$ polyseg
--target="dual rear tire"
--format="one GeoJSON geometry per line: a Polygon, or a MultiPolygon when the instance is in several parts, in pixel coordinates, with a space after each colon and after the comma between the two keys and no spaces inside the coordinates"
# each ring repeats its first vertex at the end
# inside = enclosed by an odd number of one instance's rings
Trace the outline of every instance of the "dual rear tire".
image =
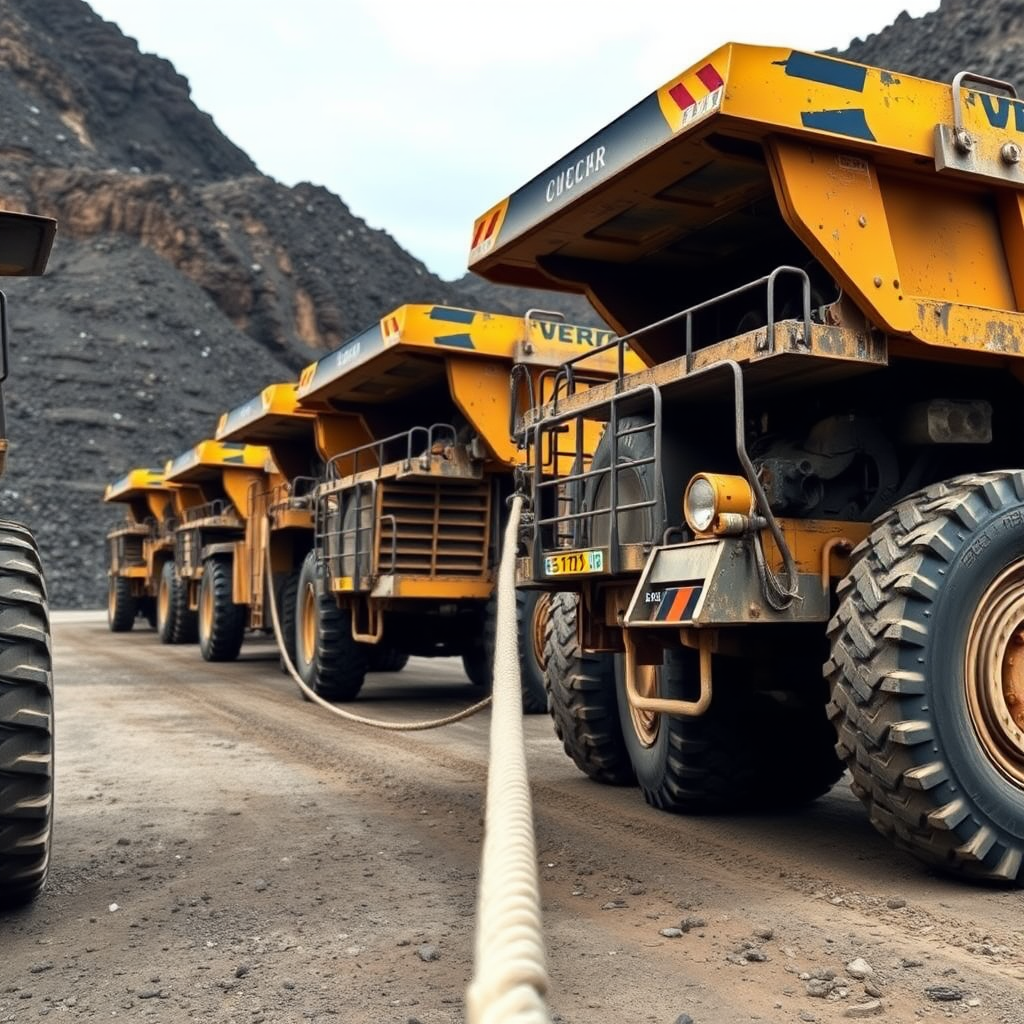
{"type": "Polygon", "coordinates": [[[160,575],[156,600],[155,623],[160,643],[171,644],[195,643],[198,638],[198,617],[196,612],[189,609],[187,586],[178,574],[172,561],[168,561],[163,564],[160,575]]]}
{"type": "Polygon", "coordinates": [[[139,610],[138,602],[132,593],[131,580],[125,577],[111,574],[108,578],[108,590],[107,613],[108,626],[111,632],[126,632],[131,630],[139,610]]]}

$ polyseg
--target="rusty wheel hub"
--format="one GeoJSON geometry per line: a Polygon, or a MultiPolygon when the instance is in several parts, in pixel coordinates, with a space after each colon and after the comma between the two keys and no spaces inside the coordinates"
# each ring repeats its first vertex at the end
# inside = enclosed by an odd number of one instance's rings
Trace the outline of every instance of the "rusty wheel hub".
{"type": "Polygon", "coordinates": [[[316,597],[313,585],[310,581],[306,586],[299,601],[301,653],[304,664],[311,664],[314,658],[316,646],[316,597]]]}
{"type": "Polygon", "coordinates": [[[1010,566],[992,583],[979,602],[969,628],[965,670],[966,695],[973,727],[988,758],[1007,779],[1018,786],[1024,786],[1024,559],[1010,566]]]}
{"type": "Polygon", "coordinates": [[[552,596],[550,592],[545,592],[540,595],[534,609],[531,633],[534,656],[537,664],[543,668],[545,661],[544,655],[546,627],[550,614],[552,596]]]}
{"type": "MultiPolygon", "coordinates": [[[[660,713],[641,710],[631,705],[629,709],[634,732],[641,745],[646,748],[653,746],[658,737],[660,720],[660,713]]],[[[659,695],[661,666],[649,665],[636,665],[636,687],[640,697],[655,697],[659,695]]]]}

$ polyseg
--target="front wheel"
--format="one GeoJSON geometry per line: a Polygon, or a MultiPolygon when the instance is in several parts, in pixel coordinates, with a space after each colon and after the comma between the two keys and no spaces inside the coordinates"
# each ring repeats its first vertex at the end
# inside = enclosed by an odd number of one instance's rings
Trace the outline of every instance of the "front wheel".
{"type": "Polygon", "coordinates": [[[612,785],[628,785],[636,781],[629,753],[624,742],[617,703],[613,656],[605,653],[585,653],[579,645],[577,634],[579,596],[572,593],[558,593],[550,596],[545,625],[544,664],[548,703],[556,734],[563,744],[564,750],[582,772],[595,781],[612,785]]]}
{"type": "Polygon", "coordinates": [[[850,573],[839,585],[840,604],[830,626],[831,656],[826,668],[833,689],[830,713],[839,737],[837,748],[851,770],[854,791],[865,804],[875,827],[899,846],[925,862],[967,877],[1024,882],[1024,470],[954,478],[921,491],[898,503],[855,550],[850,573]]]}
{"type": "Polygon", "coordinates": [[[108,579],[108,593],[107,612],[108,626],[111,632],[126,632],[132,629],[138,610],[137,602],[132,592],[130,579],[112,574],[108,579]]]}
{"type": "Polygon", "coordinates": [[[237,658],[244,639],[247,615],[246,606],[233,602],[232,561],[228,558],[217,556],[207,560],[203,569],[199,595],[199,643],[202,656],[208,662],[232,661],[237,658]]]}
{"type": "Polygon", "coordinates": [[[0,867],[0,906],[14,906],[30,901],[43,888],[49,867],[53,805],[53,689],[48,605],[40,560],[32,534],[18,524],[0,521],[0,644],[5,652],[0,667],[0,867]]]}
{"type": "Polygon", "coordinates": [[[339,607],[333,595],[326,590],[323,580],[317,570],[317,556],[314,550],[306,555],[299,577],[295,622],[296,666],[302,681],[319,696],[330,701],[346,702],[354,700],[362,687],[368,667],[369,646],[354,640],[351,629],[351,611],[339,607]]]}

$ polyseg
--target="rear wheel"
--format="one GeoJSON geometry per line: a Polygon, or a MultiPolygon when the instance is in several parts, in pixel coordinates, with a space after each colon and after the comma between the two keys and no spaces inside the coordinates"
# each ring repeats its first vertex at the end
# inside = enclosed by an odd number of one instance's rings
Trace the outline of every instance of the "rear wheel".
{"type": "Polygon", "coordinates": [[[131,581],[125,577],[110,574],[108,578],[108,591],[107,616],[109,629],[113,632],[126,632],[132,629],[138,610],[136,598],[132,595],[131,581]]]}
{"type": "Polygon", "coordinates": [[[212,662],[229,661],[237,658],[244,638],[247,614],[246,606],[233,602],[232,564],[230,559],[222,556],[216,556],[207,560],[204,566],[199,595],[199,646],[204,660],[212,662]]]}
{"type": "Polygon", "coordinates": [[[53,697],[48,606],[38,551],[31,534],[18,524],[0,521],[0,679],[0,905],[11,906],[29,902],[42,888],[46,879],[50,857],[53,804],[53,697]]]}
{"type": "Polygon", "coordinates": [[[596,781],[613,785],[631,785],[635,778],[628,750],[624,743],[616,695],[613,657],[608,654],[587,654],[580,648],[577,638],[578,595],[569,593],[551,594],[545,625],[545,678],[549,708],[558,738],[562,741],[565,751],[581,771],[596,781]]]}
{"type": "Polygon", "coordinates": [[[343,702],[354,700],[362,687],[368,667],[369,645],[354,641],[351,630],[351,611],[339,608],[333,595],[326,590],[317,569],[316,552],[311,551],[303,562],[298,585],[296,629],[296,666],[303,681],[319,696],[327,700],[343,702]]]}
{"type": "Polygon", "coordinates": [[[839,736],[838,748],[852,774],[854,791],[866,805],[875,828],[922,861],[968,877],[1024,882],[1024,470],[955,478],[920,491],[896,505],[855,550],[851,571],[839,586],[840,605],[829,627],[832,650],[826,669],[832,685],[831,714],[839,736]]]}
{"type": "Polygon", "coordinates": [[[188,608],[188,587],[177,573],[173,562],[164,562],[161,572],[156,602],[156,626],[159,638],[162,643],[175,644],[194,643],[198,636],[198,614],[188,608]]]}

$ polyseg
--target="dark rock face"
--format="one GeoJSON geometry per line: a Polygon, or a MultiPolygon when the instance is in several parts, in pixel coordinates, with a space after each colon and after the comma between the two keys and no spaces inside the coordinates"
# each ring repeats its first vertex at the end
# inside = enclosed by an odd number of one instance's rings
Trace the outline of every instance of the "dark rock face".
{"type": "MultiPolygon", "coordinates": [[[[328,190],[304,184],[289,189],[266,177],[191,101],[188,84],[165,59],[140,54],[136,45],[79,0],[0,0],[0,206],[52,215],[59,219],[58,240],[45,278],[7,281],[12,332],[11,375],[5,386],[11,454],[0,488],[0,514],[25,521],[40,537],[54,607],[100,606],[105,588],[104,535],[120,514],[99,502],[105,484],[135,465],[158,465],[214,431],[219,413],[275,380],[293,379],[302,366],[403,302],[440,302],[519,314],[531,307],[561,310],[571,322],[595,322],[596,316],[580,297],[497,287],[469,276],[453,283],[441,281],[382,232],[370,229],[328,190]]],[[[963,66],[1012,79],[1024,63],[1024,14],[1009,0],[985,0],[969,9],[947,0],[938,13],[916,21],[903,16],[886,31],[850,46],[849,57],[947,79],[963,66]]]]}
{"type": "Polygon", "coordinates": [[[857,39],[840,55],[849,59],[916,76],[951,82],[956,73],[966,70],[1009,81],[1024,89],[1024,7],[1015,0],[984,0],[978,3],[965,3],[960,0],[943,0],[938,10],[915,20],[904,12],[886,29],[863,40],[857,39]]]}

